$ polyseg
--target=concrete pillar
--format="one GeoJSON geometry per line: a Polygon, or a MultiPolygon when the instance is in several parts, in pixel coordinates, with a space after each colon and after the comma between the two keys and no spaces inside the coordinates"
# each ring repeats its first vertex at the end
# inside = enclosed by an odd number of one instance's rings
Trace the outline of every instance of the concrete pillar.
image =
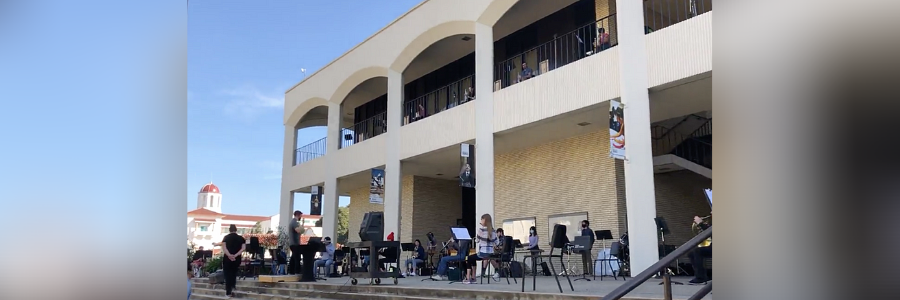
{"type": "Polygon", "coordinates": [[[281,195],[281,199],[279,209],[279,222],[278,226],[282,227],[287,230],[288,225],[293,217],[292,215],[293,211],[294,203],[294,193],[287,187],[285,187],[283,182],[281,195]]]}
{"type": "Polygon", "coordinates": [[[620,81],[621,99],[624,106],[624,117],[627,125],[626,134],[628,141],[624,166],[626,189],[627,222],[629,237],[632,274],[637,274],[648,268],[658,260],[657,232],[654,220],[656,216],[656,206],[651,141],[648,84],[648,71],[647,54],[644,31],[643,2],[628,0],[616,0],[620,63],[620,81]]]}
{"type": "MultiPolygon", "coordinates": [[[[493,45],[493,30],[491,26],[479,23],[475,23],[475,45],[476,65],[475,84],[476,96],[475,107],[476,121],[475,165],[476,197],[476,218],[480,219],[481,215],[488,214],[494,215],[494,152],[493,119],[493,56],[494,52],[493,45]]],[[[496,219],[493,226],[498,226],[496,219]]]]}
{"type": "MultiPolygon", "coordinates": [[[[323,196],[321,200],[323,219],[323,235],[336,239],[336,232],[338,224],[338,219],[337,215],[339,202],[338,181],[333,168],[329,167],[326,170],[326,178],[324,184],[323,196]]],[[[335,161],[334,154],[339,148],[339,144],[341,139],[340,132],[341,104],[329,102],[328,107],[328,113],[326,143],[326,158],[328,166],[333,166],[340,162],[335,161]]]]}
{"type": "Polygon", "coordinates": [[[399,153],[401,141],[400,133],[403,93],[403,83],[402,72],[392,70],[388,70],[388,78],[387,129],[386,138],[385,187],[384,212],[384,229],[385,239],[392,231],[396,242],[400,240],[401,208],[402,178],[399,153]]]}

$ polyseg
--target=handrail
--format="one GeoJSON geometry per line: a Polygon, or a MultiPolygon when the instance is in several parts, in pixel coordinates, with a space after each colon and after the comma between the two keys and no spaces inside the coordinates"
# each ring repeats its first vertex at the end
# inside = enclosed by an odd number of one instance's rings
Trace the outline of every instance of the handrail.
{"type": "MultiPolygon", "coordinates": [[[[560,35],[556,35],[553,39],[521,52],[495,64],[494,81],[500,81],[500,89],[513,85],[519,81],[515,75],[520,72],[520,66],[524,59],[533,72],[533,77],[574,62],[617,45],[617,38],[615,22],[615,13],[579,26],[574,30],[560,35]],[[597,28],[603,28],[608,36],[608,41],[598,46],[594,43],[597,33],[597,28]],[[536,61],[528,61],[528,55],[535,54],[536,61]],[[546,66],[539,65],[544,61],[548,61],[546,66]]],[[[495,86],[495,91],[499,88],[495,86]]]]}
{"type": "Polygon", "coordinates": [[[295,166],[324,155],[326,146],[326,136],[320,139],[303,146],[299,147],[295,149],[295,157],[294,164],[295,166]]]}
{"type": "Polygon", "coordinates": [[[645,0],[644,7],[645,31],[648,34],[653,31],[658,31],[665,28],[703,14],[712,10],[712,0],[645,0]],[[649,27],[649,32],[646,28],[649,27]]]}
{"type": "MultiPolygon", "coordinates": [[[[614,290],[602,298],[605,300],[616,300],[620,299],[633,290],[648,280],[661,270],[668,266],[677,259],[696,249],[699,244],[712,236],[712,226],[679,247],[674,251],[657,262],[642,272],[614,290]]],[[[712,290],[710,285],[708,288],[701,289],[698,293],[691,297],[691,299],[700,299],[712,290]]],[[[668,280],[664,280],[664,283],[672,284],[668,280]]],[[[671,289],[670,285],[665,287],[665,289],[671,289]]],[[[663,272],[665,277],[669,275],[665,272],[663,272]]]]}
{"type": "Polygon", "coordinates": [[[420,96],[405,102],[403,105],[403,125],[413,122],[444,111],[470,101],[475,101],[473,94],[471,98],[466,92],[466,88],[470,87],[474,88],[475,75],[472,74],[433,90],[420,96]]]}
{"type": "Polygon", "coordinates": [[[387,132],[386,119],[386,112],[381,112],[354,124],[351,128],[342,128],[340,134],[341,143],[340,144],[342,149],[387,132]],[[348,134],[350,138],[347,138],[348,134]]]}

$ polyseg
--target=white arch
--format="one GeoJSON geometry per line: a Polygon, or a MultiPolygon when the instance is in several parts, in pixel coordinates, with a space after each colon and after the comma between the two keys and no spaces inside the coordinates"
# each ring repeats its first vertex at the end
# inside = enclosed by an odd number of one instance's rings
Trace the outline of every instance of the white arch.
{"type": "Polygon", "coordinates": [[[428,47],[437,42],[445,38],[456,35],[465,34],[475,34],[475,24],[474,20],[457,20],[455,21],[450,21],[435,25],[419,35],[410,42],[404,48],[392,63],[390,69],[400,72],[404,71],[418,55],[428,47]]]}

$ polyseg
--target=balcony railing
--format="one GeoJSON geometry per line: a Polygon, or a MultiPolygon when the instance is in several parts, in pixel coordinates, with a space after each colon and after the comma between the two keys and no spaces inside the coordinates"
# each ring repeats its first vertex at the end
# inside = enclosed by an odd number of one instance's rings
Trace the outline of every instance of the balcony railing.
{"type": "Polygon", "coordinates": [[[645,29],[645,33],[653,32],[684,21],[712,10],[712,0],[645,0],[644,5],[645,29]]]}
{"type": "Polygon", "coordinates": [[[470,75],[461,79],[404,103],[403,116],[403,125],[417,121],[475,99],[474,81],[475,75],[470,75]]]}
{"type": "Polygon", "coordinates": [[[341,148],[345,148],[368,139],[387,132],[386,119],[386,112],[382,112],[355,124],[350,128],[341,128],[341,148]]]}
{"type": "Polygon", "coordinates": [[[326,138],[322,138],[318,140],[298,148],[295,151],[295,160],[294,165],[298,165],[321,156],[325,154],[326,148],[326,138]]]}
{"type": "Polygon", "coordinates": [[[557,36],[551,40],[514,56],[497,64],[495,70],[494,91],[498,90],[566,65],[617,45],[616,23],[615,14],[613,14],[581,26],[570,32],[557,36]],[[532,72],[523,72],[523,61],[532,72]]]}

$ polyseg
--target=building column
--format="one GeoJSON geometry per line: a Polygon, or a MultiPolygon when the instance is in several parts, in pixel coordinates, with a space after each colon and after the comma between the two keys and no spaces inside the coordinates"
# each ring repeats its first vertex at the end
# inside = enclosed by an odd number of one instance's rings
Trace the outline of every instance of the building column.
{"type": "MultiPolygon", "coordinates": [[[[326,168],[326,178],[324,184],[324,189],[320,205],[322,205],[323,226],[323,235],[336,239],[336,232],[338,225],[338,215],[339,197],[338,180],[332,167],[326,168]]],[[[333,166],[340,162],[335,161],[335,152],[339,149],[339,145],[341,138],[340,131],[341,106],[339,103],[329,102],[328,107],[327,131],[326,140],[326,158],[327,166],[333,166]]]]}
{"type": "MultiPolygon", "coordinates": [[[[493,98],[493,67],[494,63],[493,30],[491,26],[475,22],[475,48],[476,62],[475,87],[476,93],[475,108],[476,130],[475,157],[476,161],[475,170],[476,196],[476,223],[480,220],[481,215],[486,214],[494,215],[494,157],[493,112],[494,105],[493,98]]],[[[498,221],[494,220],[494,226],[499,226],[498,221]]]]}
{"type": "Polygon", "coordinates": [[[287,187],[283,183],[281,197],[279,212],[279,222],[278,226],[282,227],[287,230],[288,225],[293,217],[292,215],[293,211],[294,203],[294,193],[287,187]]]}
{"type": "Polygon", "coordinates": [[[648,85],[648,71],[647,54],[644,30],[643,1],[616,0],[618,37],[619,41],[621,99],[624,106],[624,118],[628,125],[626,133],[628,141],[624,170],[626,185],[627,226],[629,235],[629,240],[632,274],[637,274],[645,270],[659,260],[657,231],[654,219],[656,215],[656,206],[650,125],[648,85]]]}
{"type": "Polygon", "coordinates": [[[400,241],[402,179],[400,159],[399,154],[401,139],[400,133],[403,93],[403,83],[402,72],[388,69],[388,88],[386,148],[385,175],[384,224],[384,229],[385,239],[392,231],[394,234],[395,241],[400,241]]]}

